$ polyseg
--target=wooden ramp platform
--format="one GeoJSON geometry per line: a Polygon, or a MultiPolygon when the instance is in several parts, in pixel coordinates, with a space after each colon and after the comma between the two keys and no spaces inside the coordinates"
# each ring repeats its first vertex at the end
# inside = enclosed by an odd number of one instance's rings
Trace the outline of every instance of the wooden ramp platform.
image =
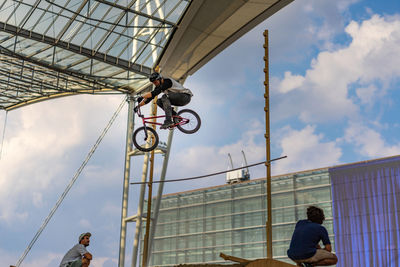
{"type": "Polygon", "coordinates": [[[249,267],[267,267],[265,266],[272,267],[290,267],[297,266],[287,263],[272,259],[260,259],[253,261],[246,265],[244,266],[249,267]]]}
{"type": "Polygon", "coordinates": [[[221,257],[225,260],[236,262],[237,263],[225,265],[227,264],[184,264],[176,265],[176,267],[228,267],[226,266],[233,267],[245,267],[243,266],[250,267],[290,267],[297,266],[291,264],[272,259],[265,259],[249,260],[232,256],[231,256],[221,253],[220,256],[221,257]]]}

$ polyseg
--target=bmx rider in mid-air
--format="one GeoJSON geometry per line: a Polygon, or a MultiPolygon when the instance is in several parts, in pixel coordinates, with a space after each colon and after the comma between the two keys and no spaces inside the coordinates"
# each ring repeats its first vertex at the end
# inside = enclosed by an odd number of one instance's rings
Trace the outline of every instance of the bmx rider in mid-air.
{"type": "Polygon", "coordinates": [[[172,117],[177,115],[176,114],[171,105],[176,106],[185,106],[190,102],[193,95],[191,91],[173,79],[171,78],[163,78],[160,73],[155,72],[150,75],[149,80],[155,85],[155,89],[153,91],[146,93],[141,97],[138,98],[138,105],[134,109],[135,112],[137,112],[138,108],[148,103],[158,95],[161,93],[165,93],[157,101],[157,105],[163,109],[165,113],[165,120],[163,124],[160,128],[162,129],[166,129],[174,125],[174,123],[178,123],[177,121],[173,122],[172,117]]]}

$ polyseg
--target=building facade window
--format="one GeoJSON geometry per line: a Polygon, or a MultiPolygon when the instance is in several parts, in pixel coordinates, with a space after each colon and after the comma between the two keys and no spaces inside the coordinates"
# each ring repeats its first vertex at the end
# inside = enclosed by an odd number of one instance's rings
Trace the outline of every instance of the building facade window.
{"type": "MultiPolygon", "coordinates": [[[[163,197],[159,214],[150,266],[172,266],[184,263],[188,264],[205,263],[224,263],[223,259],[219,257],[220,252],[242,258],[253,259],[266,257],[266,236],[265,227],[267,210],[266,209],[266,200],[265,179],[257,179],[236,184],[226,185],[169,195],[163,197]]],[[[324,210],[326,218],[324,224],[331,236],[331,240],[334,246],[332,215],[331,185],[328,169],[321,169],[312,171],[280,176],[272,178],[272,202],[273,228],[273,258],[291,263],[286,254],[295,225],[298,220],[306,218],[306,208],[310,205],[317,205],[324,210]]]]}

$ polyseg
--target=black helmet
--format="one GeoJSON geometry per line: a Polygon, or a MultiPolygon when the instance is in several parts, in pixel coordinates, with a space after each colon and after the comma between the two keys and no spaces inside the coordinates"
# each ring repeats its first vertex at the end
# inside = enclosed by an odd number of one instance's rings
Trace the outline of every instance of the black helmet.
{"type": "Polygon", "coordinates": [[[162,78],[161,74],[157,72],[155,72],[151,74],[149,78],[150,82],[153,82],[157,80],[161,80],[162,78]]]}

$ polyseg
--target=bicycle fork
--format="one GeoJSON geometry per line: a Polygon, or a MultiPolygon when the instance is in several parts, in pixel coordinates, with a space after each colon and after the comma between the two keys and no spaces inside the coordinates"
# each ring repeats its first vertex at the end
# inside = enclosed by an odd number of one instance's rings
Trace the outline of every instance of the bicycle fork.
{"type": "Polygon", "coordinates": [[[148,127],[146,123],[145,122],[144,115],[140,115],[140,116],[142,120],[143,125],[145,134],[144,141],[147,141],[148,137],[147,127],[148,127]]]}

